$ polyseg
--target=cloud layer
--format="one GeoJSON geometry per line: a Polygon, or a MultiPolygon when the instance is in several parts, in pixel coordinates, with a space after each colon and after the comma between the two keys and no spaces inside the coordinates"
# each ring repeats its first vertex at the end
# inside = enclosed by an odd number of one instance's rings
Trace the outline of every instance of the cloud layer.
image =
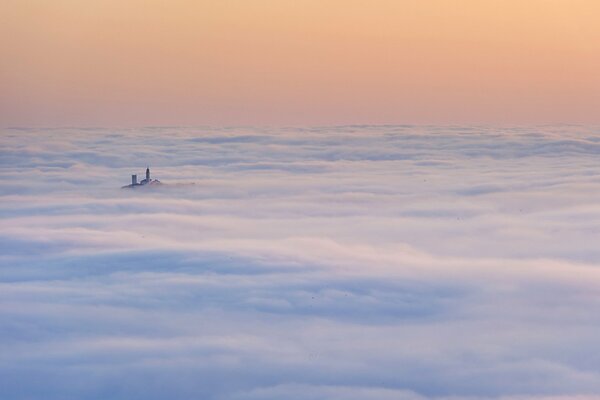
{"type": "Polygon", "coordinates": [[[600,394],[600,319],[599,221],[600,175],[597,161],[600,154],[600,130],[591,127],[563,126],[512,128],[397,126],[351,126],[303,128],[192,128],[3,130],[0,151],[0,386],[8,399],[143,399],[530,399],[590,399],[600,394]],[[165,186],[122,190],[132,173],[142,173],[147,164],[165,186]]]}

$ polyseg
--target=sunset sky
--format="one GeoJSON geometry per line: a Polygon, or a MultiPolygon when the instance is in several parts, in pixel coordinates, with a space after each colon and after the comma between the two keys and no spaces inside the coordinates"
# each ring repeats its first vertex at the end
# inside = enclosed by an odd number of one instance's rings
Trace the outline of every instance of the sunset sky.
{"type": "Polygon", "coordinates": [[[521,124],[536,123],[600,123],[600,2],[593,0],[492,0],[426,1],[379,0],[369,1],[341,0],[224,0],[216,1],[168,0],[4,0],[0,2],[0,126],[105,126],[270,124],[449,123],[521,124]]]}

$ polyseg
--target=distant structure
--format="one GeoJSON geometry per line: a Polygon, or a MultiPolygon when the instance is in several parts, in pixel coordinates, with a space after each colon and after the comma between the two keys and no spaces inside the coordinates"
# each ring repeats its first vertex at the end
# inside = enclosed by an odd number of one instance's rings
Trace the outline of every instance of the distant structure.
{"type": "Polygon", "coordinates": [[[139,182],[137,180],[137,175],[135,174],[134,173],[131,177],[131,184],[129,185],[124,186],[121,188],[132,188],[140,186],[151,185],[158,185],[162,183],[159,180],[155,179],[151,179],[149,166],[147,167],[145,175],[145,179],[144,179],[139,182]]]}

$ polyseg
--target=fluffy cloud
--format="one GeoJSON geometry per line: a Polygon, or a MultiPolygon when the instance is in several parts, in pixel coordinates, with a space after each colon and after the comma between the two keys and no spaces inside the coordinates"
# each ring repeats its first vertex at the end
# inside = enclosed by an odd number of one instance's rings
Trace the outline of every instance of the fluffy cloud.
{"type": "Polygon", "coordinates": [[[2,131],[0,153],[0,384],[5,398],[288,399],[589,399],[600,394],[600,357],[595,350],[599,344],[600,275],[599,262],[600,174],[597,169],[600,136],[594,128],[574,126],[517,128],[378,126],[351,126],[318,128],[150,128],[134,130],[74,129],[47,130],[11,129],[2,131]],[[147,164],[165,185],[125,190],[131,173],[141,174],[147,164]]]}

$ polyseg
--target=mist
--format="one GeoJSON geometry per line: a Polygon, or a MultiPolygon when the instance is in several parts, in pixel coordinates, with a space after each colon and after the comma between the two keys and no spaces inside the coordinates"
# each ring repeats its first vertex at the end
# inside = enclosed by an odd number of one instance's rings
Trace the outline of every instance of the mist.
{"type": "Polygon", "coordinates": [[[3,129],[0,150],[0,381],[4,399],[90,399],[494,399],[587,400],[600,393],[599,319],[600,299],[600,204],[600,129],[574,125],[516,127],[391,125],[289,128],[215,127],[153,127],[133,129],[3,129]],[[162,185],[124,189],[133,174],[142,175],[147,166],[162,185]]]}

